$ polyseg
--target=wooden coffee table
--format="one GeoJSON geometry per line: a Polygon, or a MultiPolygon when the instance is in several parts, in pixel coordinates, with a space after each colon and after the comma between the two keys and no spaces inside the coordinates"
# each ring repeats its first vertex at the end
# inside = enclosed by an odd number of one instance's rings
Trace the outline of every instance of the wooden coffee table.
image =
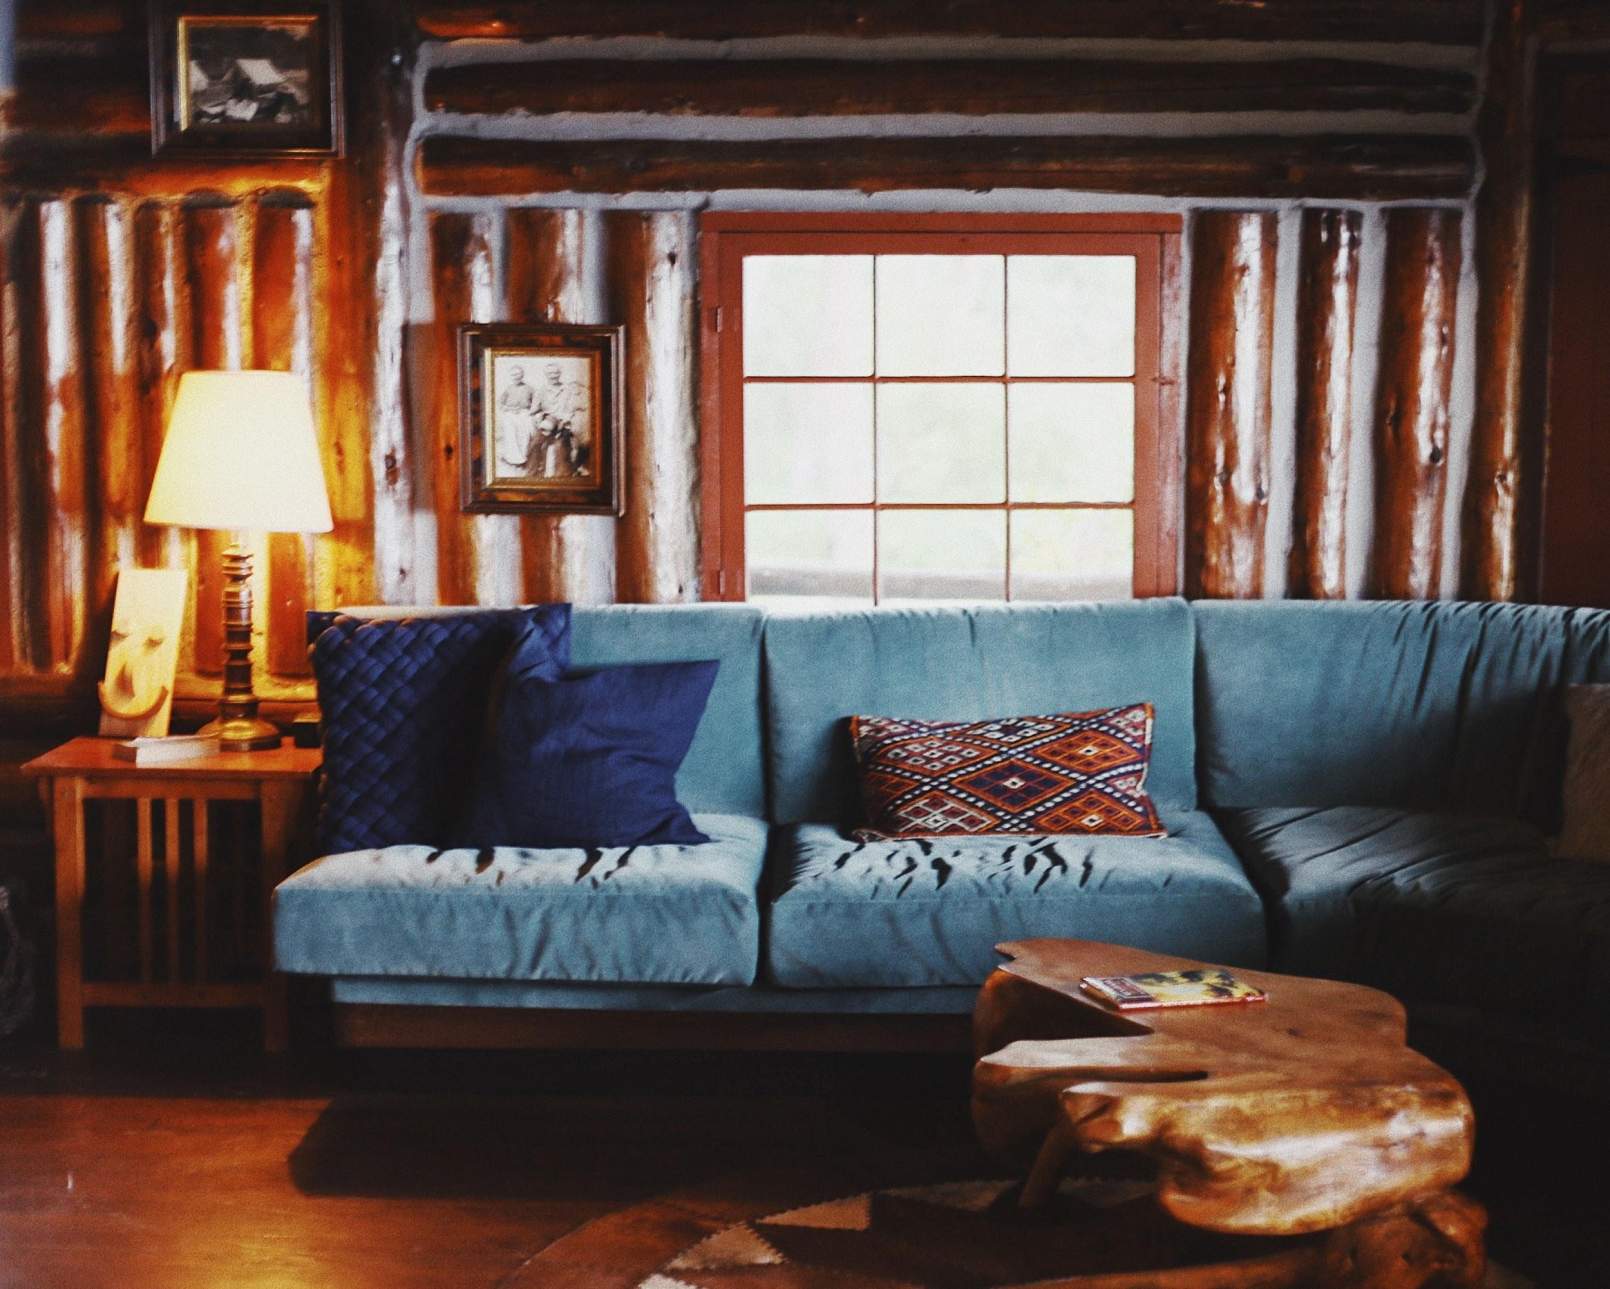
{"type": "Polygon", "coordinates": [[[1188,1277],[1169,1284],[1348,1285],[1387,1289],[1479,1284],[1484,1273],[1484,1210],[1452,1189],[1469,1171],[1474,1123],[1469,1099],[1454,1077],[1406,1045],[1405,1010],[1390,995],[1356,985],[1233,968],[1235,974],[1269,993],[1267,1002],[1118,1013],[1080,991],[1080,978],[1216,965],[1091,941],[1041,939],[999,945],[1009,959],[987,981],[976,1004],[973,1118],[987,1150],[1028,1166],[1021,1202],[1034,1207],[1052,1195],[1076,1152],[1133,1151],[1156,1161],[1158,1202],[1171,1217],[1197,1228],[1233,1234],[1315,1238],[1283,1242],[1255,1280],[1188,1277]]]}

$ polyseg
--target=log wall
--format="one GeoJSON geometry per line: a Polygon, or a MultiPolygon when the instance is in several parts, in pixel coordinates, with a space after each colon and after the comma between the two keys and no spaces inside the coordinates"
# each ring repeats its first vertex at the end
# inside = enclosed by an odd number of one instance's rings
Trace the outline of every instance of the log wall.
{"type": "Polygon", "coordinates": [[[1390,598],[1437,598],[1442,588],[1444,512],[1448,487],[1456,295],[1462,255],[1459,212],[1440,209],[1393,208],[1386,219],[1386,290],[1381,329],[1381,358],[1375,423],[1376,483],[1375,540],[1372,579],[1374,594],[1390,598]]]}
{"type": "Polygon", "coordinates": [[[1298,598],[1344,598],[1347,593],[1347,513],[1351,462],[1353,369],[1362,219],[1358,211],[1315,208],[1301,213],[1297,312],[1295,439],[1295,498],[1288,594],[1298,598]]]}
{"type": "MultiPolygon", "coordinates": [[[[126,3],[110,1],[22,9],[20,86],[0,149],[0,500],[0,704],[62,699],[88,721],[115,569],[123,562],[189,564],[196,575],[180,694],[214,692],[218,595],[214,539],[146,527],[140,519],[178,374],[192,366],[265,365],[304,373],[317,411],[336,529],[317,538],[273,537],[258,558],[259,692],[294,702],[310,695],[301,624],[306,607],[364,603],[679,600],[699,598],[698,210],[708,205],[861,209],[884,200],[920,209],[1159,210],[1188,216],[1162,329],[1186,495],[1165,500],[1183,543],[1179,584],[1202,596],[1448,593],[1461,552],[1441,549],[1447,505],[1464,507],[1466,585],[1506,594],[1520,527],[1502,489],[1519,430],[1512,419],[1457,435],[1473,396],[1454,378],[1473,303],[1462,275],[1461,223],[1474,198],[1482,4],[1477,0],[1306,0],[1280,7],[1169,0],[930,4],[476,3],[349,0],[348,156],[335,162],[151,161],[141,79],[145,33],[126,3]],[[625,516],[465,516],[458,506],[456,328],[471,318],[625,324],[625,516]],[[894,42],[886,74],[859,77],[870,38],[894,42]],[[1348,482],[1367,463],[1375,492],[1362,525],[1348,482]],[[49,97],[68,78],[97,92],[61,111],[49,97]],[[1445,495],[1468,472],[1448,454],[1472,440],[1469,497],[1445,495]],[[1295,342],[1278,341],[1277,321],[1294,308],[1295,342]],[[579,34],[612,44],[578,53],[579,34]],[[1368,583],[1349,572],[1368,551],[1368,583]]],[[[1525,242],[1511,184],[1484,218],[1510,239],[1482,255],[1486,273],[1525,242]]],[[[1512,352],[1492,301],[1487,352],[1512,352]]],[[[1482,398],[1502,403],[1513,391],[1499,372],[1482,398]]]]}
{"type": "Polygon", "coordinates": [[[1190,353],[1187,371],[1187,594],[1194,597],[1229,598],[1257,595],[1263,586],[1269,487],[1276,268],[1276,217],[1268,212],[1214,212],[1202,213],[1195,221],[1190,302],[1190,353]]]}

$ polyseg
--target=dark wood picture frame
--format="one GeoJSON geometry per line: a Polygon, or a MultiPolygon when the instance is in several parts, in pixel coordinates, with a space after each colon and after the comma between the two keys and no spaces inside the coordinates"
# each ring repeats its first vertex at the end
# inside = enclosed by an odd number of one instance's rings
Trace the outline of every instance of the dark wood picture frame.
{"type": "Polygon", "coordinates": [[[618,325],[468,324],[457,330],[460,398],[459,441],[462,510],[472,513],[583,513],[617,515],[624,513],[622,392],[624,329],[618,325]],[[526,392],[517,396],[512,385],[494,400],[500,360],[526,392]],[[524,367],[543,367],[542,379],[526,386],[524,367]],[[585,383],[566,376],[567,372],[586,372],[585,383]],[[514,418],[506,431],[499,418],[506,414],[514,418]]]}
{"type": "MultiPolygon", "coordinates": [[[[149,11],[150,94],[153,156],[209,156],[242,159],[275,157],[330,158],[341,156],[344,146],[340,0],[152,0],[149,11]],[[232,31],[248,41],[251,32],[286,27],[306,27],[308,87],[305,122],[195,121],[191,117],[187,48],[198,33],[232,31]]],[[[275,87],[242,84],[272,96],[275,87]]],[[[246,70],[237,64],[237,76],[246,77],[246,70]]]]}

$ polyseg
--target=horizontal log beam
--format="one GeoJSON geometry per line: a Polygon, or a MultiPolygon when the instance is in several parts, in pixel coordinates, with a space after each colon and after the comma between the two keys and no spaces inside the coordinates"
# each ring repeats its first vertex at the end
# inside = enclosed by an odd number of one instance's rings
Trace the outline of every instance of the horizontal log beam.
{"type": "Polygon", "coordinates": [[[1610,38],[1610,11],[1606,10],[1602,0],[1566,0],[1566,2],[1545,6],[1535,21],[1535,34],[1541,46],[1549,50],[1582,42],[1595,42],[1610,38]]]}
{"type": "Polygon", "coordinates": [[[18,4],[17,33],[22,40],[71,40],[113,36],[143,30],[141,8],[124,0],[75,0],[69,4],[18,4]]]}
{"type": "Polygon", "coordinates": [[[418,9],[420,31],[435,38],[510,38],[532,40],[572,37],[651,36],[709,40],[796,35],[879,37],[910,35],[981,35],[1096,38],[1413,41],[1445,45],[1476,45],[1482,37],[1481,0],[1284,0],[1278,4],[1255,4],[1232,0],[977,0],[645,0],[504,0],[424,0],[418,9]]]}
{"type": "Polygon", "coordinates": [[[77,141],[88,136],[137,136],[149,154],[150,119],[149,99],[143,62],[135,64],[131,58],[107,60],[54,56],[19,60],[17,90],[8,122],[12,130],[53,134],[77,141]],[[70,86],[70,98],[63,95],[70,86]]]}
{"type": "Polygon", "coordinates": [[[419,153],[419,179],[425,193],[456,196],[556,193],[693,192],[727,189],[849,189],[868,192],[908,189],[1073,189],[1169,196],[1292,197],[1368,199],[1464,197],[1472,184],[1473,158],[1470,140],[1455,136],[1354,136],[1179,138],[1054,137],[801,139],[729,142],[646,139],[599,141],[503,140],[437,136],[426,139],[419,153]]]}
{"type": "Polygon", "coordinates": [[[203,188],[242,194],[273,187],[297,187],[310,191],[321,190],[329,164],[299,158],[254,160],[249,168],[229,168],[207,158],[152,158],[149,131],[96,134],[73,129],[0,129],[0,181],[10,188],[55,191],[66,189],[114,190],[123,195],[163,197],[203,188]]]}
{"type": "Polygon", "coordinates": [[[630,112],[757,117],[950,113],[971,115],[1049,113],[1292,110],[1339,111],[1372,109],[1464,113],[1474,105],[1474,75],[1466,70],[1429,69],[1342,59],[1298,59],[1257,62],[1162,62],[1099,60],[908,60],[881,62],[870,76],[865,61],[810,59],[714,60],[579,60],[462,64],[435,68],[426,79],[425,100],[431,110],[466,114],[630,112]]]}

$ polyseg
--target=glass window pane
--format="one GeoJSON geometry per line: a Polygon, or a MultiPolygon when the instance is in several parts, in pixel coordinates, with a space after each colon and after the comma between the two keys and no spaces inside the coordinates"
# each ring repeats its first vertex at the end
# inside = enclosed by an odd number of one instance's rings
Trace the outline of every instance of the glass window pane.
{"type": "Polygon", "coordinates": [[[776,604],[800,598],[818,603],[827,599],[867,603],[873,598],[873,518],[871,510],[854,511],[753,511],[746,515],[747,598],[776,604]]]}
{"type": "Polygon", "coordinates": [[[1004,360],[1004,268],[1001,256],[931,255],[885,255],[877,257],[876,337],[878,374],[886,376],[921,375],[1002,375],[1004,360]]]}
{"type": "Polygon", "coordinates": [[[1008,330],[1009,374],[1016,376],[1128,376],[1134,374],[1135,302],[1136,261],[1133,256],[1031,256],[1008,257],[1008,330]]]}
{"type": "Polygon", "coordinates": [[[1134,495],[1134,391],[1129,383],[1073,384],[1032,383],[1009,386],[1008,417],[1010,440],[1010,494],[1012,501],[1077,502],[1129,502],[1134,495]]]}
{"type": "Polygon", "coordinates": [[[1001,384],[902,383],[879,385],[877,399],[878,479],[880,501],[902,503],[963,502],[999,502],[1005,499],[1004,396],[1001,384]]]}
{"type": "Polygon", "coordinates": [[[748,504],[870,502],[873,498],[873,388],[871,384],[837,383],[763,383],[744,386],[744,455],[745,499],[748,504]]]}
{"type": "Polygon", "coordinates": [[[1129,599],[1133,593],[1133,517],[1130,509],[1113,510],[1036,510],[1012,512],[1011,598],[1027,600],[1086,600],[1129,599]]]}
{"type": "Polygon", "coordinates": [[[873,258],[861,255],[755,256],[743,259],[743,337],[745,374],[763,376],[869,376],[872,372],[873,258]]]}
{"type": "Polygon", "coordinates": [[[879,600],[898,599],[935,600],[1002,600],[1005,583],[1005,511],[902,510],[878,512],[879,600]]]}

